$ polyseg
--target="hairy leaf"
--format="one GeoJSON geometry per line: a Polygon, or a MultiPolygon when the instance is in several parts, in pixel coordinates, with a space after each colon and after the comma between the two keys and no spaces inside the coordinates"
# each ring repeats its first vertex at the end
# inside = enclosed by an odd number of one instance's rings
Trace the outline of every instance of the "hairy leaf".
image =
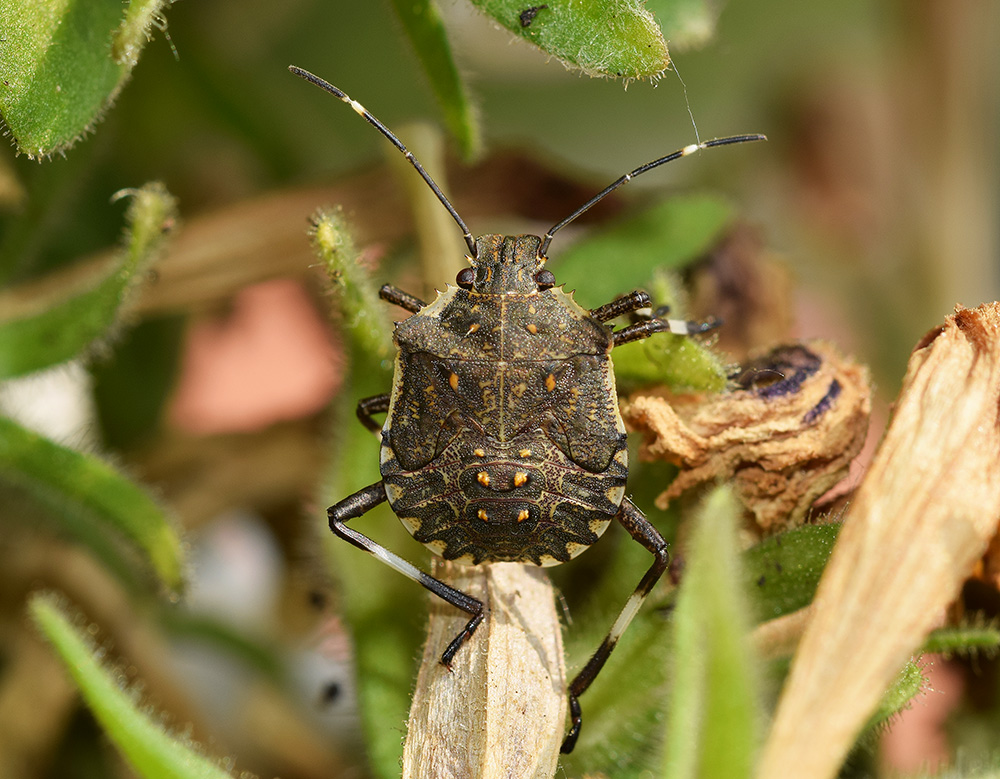
{"type": "Polygon", "coordinates": [[[666,42],[656,21],[641,0],[550,0],[546,3],[521,0],[473,0],[474,4],[510,31],[562,60],[564,64],[577,68],[592,76],[607,76],[629,79],[658,77],[667,69],[669,62],[666,42]]]}
{"type": "MultiPolygon", "coordinates": [[[[341,595],[341,607],[353,636],[361,718],[373,775],[380,777],[398,777],[402,754],[402,739],[423,631],[421,625],[425,611],[422,589],[357,549],[324,531],[341,595]]],[[[379,300],[375,285],[359,265],[353,242],[340,218],[320,213],[315,220],[314,242],[332,278],[342,313],[350,370],[339,397],[337,412],[337,435],[331,446],[331,463],[320,499],[327,506],[378,480],[378,440],[357,421],[354,411],[359,399],[388,391],[391,385],[391,343],[384,302],[379,300]]],[[[385,503],[364,516],[366,532],[405,556],[421,551],[385,503]]]]}
{"type": "MultiPolygon", "coordinates": [[[[182,556],[180,539],[160,508],[147,493],[102,461],[59,445],[0,416],[0,494],[17,496],[18,504],[42,511],[52,527],[92,548],[113,570],[127,572],[135,568],[126,550],[118,551],[108,545],[109,536],[119,539],[142,556],[164,585],[175,591],[182,585],[182,556]]],[[[0,522],[15,522],[17,517],[11,516],[13,500],[0,501],[7,510],[0,515],[0,522]]]]}
{"type": "Polygon", "coordinates": [[[22,375],[65,361],[77,355],[113,328],[130,294],[144,275],[175,219],[175,201],[159,183],[151,183],[140,189],[127,191],[131,198],[126,217],[127,226],[125,248],[113,261],[99,266],[91,265],[66,273],[13,287],[0,294],[0,378],[22,375]]]}
{"type": "Polygon", "coordinates": [[[29,604],[29,610],[39,628],[56,650],[89,707],[107,734],[139,775],[148,779],[229,779],[232,775],[217,763],[196,751],[191,744],[167,732],[132,692],[122,686],[124,675],[105,667],[98,658],[98,650],[93,644],[80,620],[70,616],[64,602],[49,593],[33,596],[29,604]]]}
{"type": "Polygon", "coordinates": [[[668,712],[662,775],[671,779],[732,779],[751,776],[757,733],[756,671],[746,637],[749,626],[742,593],[737,537],[738,507],[731,491],[718,487],[704,502],[690,540],[688,558],[674,616],[674,680],[668,712]]]}
{"type": "Polygon", "coordinates": [[[35,159],[64,151],[94,127],[126,81],[154,25],[162,25],[162,12],[167,0],[132,0],[123,11],[118,0],[0,0],[0,74],[0,113],[20,151],[35,159]]]}

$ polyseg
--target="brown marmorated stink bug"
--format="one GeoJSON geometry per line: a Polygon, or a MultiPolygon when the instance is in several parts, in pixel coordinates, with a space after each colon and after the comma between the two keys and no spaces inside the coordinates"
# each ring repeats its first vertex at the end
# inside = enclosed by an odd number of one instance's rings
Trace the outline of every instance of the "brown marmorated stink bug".
{"type": "Polygon", "coordinates": [[[704,148],[765,139],[757,134],[721,138],[691,145],[648,163],[618,179],[542,236],[484,235],[475,239],[448,199],[406,147],[380,121],[342,91],[307,71],[291,66],[290,71],[348,103],[403,153],[462,229],[471,264],[430,305],[392,286],[382,286],[379,296],[413,314],[396,326],[394,340],[398,348],[392,392],[360,400],[356,413],[366,427],[381,434],[380,480],[328,508],[330,530],[472,616],[440,657],[446,667],[483,620],[483,604],[422,571],[347,525],[386,500],[412,536],[442,558],[468,564],[517,561],[545,567],[569,561],[595,542],[615,518],[655,558],[595,653],[568,686],[571,726],[561,751],[572,751],[582,726],[579,698],[601,670],[617,642],[668,565],[667,542],[625,494],[628,465],[625,429],[618,406],[611,354],[613,347],[663,332],[690,334],[713,326],[653,317],[615,331],[608,321],[650,306],[649,294],[639,290],[588,311],[555,284],[554,274],[543,266],[553,235],[631,178],[704,148]],[[380,427],[372,415],[388,414],[380,427]]]}

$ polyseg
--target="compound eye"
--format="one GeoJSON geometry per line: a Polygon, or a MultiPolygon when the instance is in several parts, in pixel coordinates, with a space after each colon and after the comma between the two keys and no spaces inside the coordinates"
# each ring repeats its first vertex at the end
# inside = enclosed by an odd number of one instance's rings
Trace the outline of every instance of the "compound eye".
{"type": "Polygon", "coordinates": [[[539,288],[543,290],[551,288],[555,283],[555,276],[549,269],[542,269],[536,273],[535,280],[539,288]]]}
{"type": "Polygon", "coordinates": [[[458,286],[464,289],[472,289],[475,278],[475,273],[474,269],[470,267],[466,267],[459,271],[456,278],[456,282],[458,286]]]}

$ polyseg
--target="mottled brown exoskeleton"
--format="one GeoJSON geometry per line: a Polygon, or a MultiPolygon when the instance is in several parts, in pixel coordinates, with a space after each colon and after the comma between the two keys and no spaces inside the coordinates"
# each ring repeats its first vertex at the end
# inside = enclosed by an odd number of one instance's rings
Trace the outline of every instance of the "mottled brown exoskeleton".
{"type": "Polygon", "coordinates": [[[474,237],[443,193],[405,146],[375,117],[339,89],[294,66],[291,71],[347,102],[405,155],[464,231],[470,265],[430,305],[389,285],[382,288],[381,297],[413,313],[394,329],[397,352],[392,393],[360,400],[357,410],[362,424],[381,435],[380,468],[382,480],[340,501],[328,510],[331,530],[470,615],[468,623],[443,652],[441,662],[447,665],[483,619],[483,604],[420,570],[347,525],[386,500],[414,538],[445,559],[470,564],[510,561],[546,566],[567,562],[594,543],[615,519],[655,557],[598,650],[568,686],[571,725],[561,751],[572,751],[581,728],[579,697],[593,682],[618,640],[669,563],[666,542],[625,494],[628,466],[625,428],[618,407],[611,353],[615,346],[660,332],[699,333],[713,326],[653,317],[615,331],[608,321],[650,306],[649,295],[639,290],[593,310],[584,309],[559,287],[545,264],[548,245],[556,232],[632,177],[703,148],[763,139],[760,135],[735,136],[695,144],[646,164],[617,180],[540,238],[532,235],[474,237]],[[381,427],[372,415],[387,412],[381,427]]]}

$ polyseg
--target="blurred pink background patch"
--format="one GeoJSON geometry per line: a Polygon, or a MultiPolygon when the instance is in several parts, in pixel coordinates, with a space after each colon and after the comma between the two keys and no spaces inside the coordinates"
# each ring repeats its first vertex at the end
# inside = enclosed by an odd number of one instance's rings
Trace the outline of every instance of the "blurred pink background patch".
{"type": "Polygon", "coordinates": [[[170,423],[193,434],[243,432],[318,412],[340,386],[340,352],[330,334],[330,330],[303,287],[296,281],[280,279],[245,288],[234,298],[231,310],[224,316],[194,321],[188,332],[179,382],[169,410],[170,423]]]}

